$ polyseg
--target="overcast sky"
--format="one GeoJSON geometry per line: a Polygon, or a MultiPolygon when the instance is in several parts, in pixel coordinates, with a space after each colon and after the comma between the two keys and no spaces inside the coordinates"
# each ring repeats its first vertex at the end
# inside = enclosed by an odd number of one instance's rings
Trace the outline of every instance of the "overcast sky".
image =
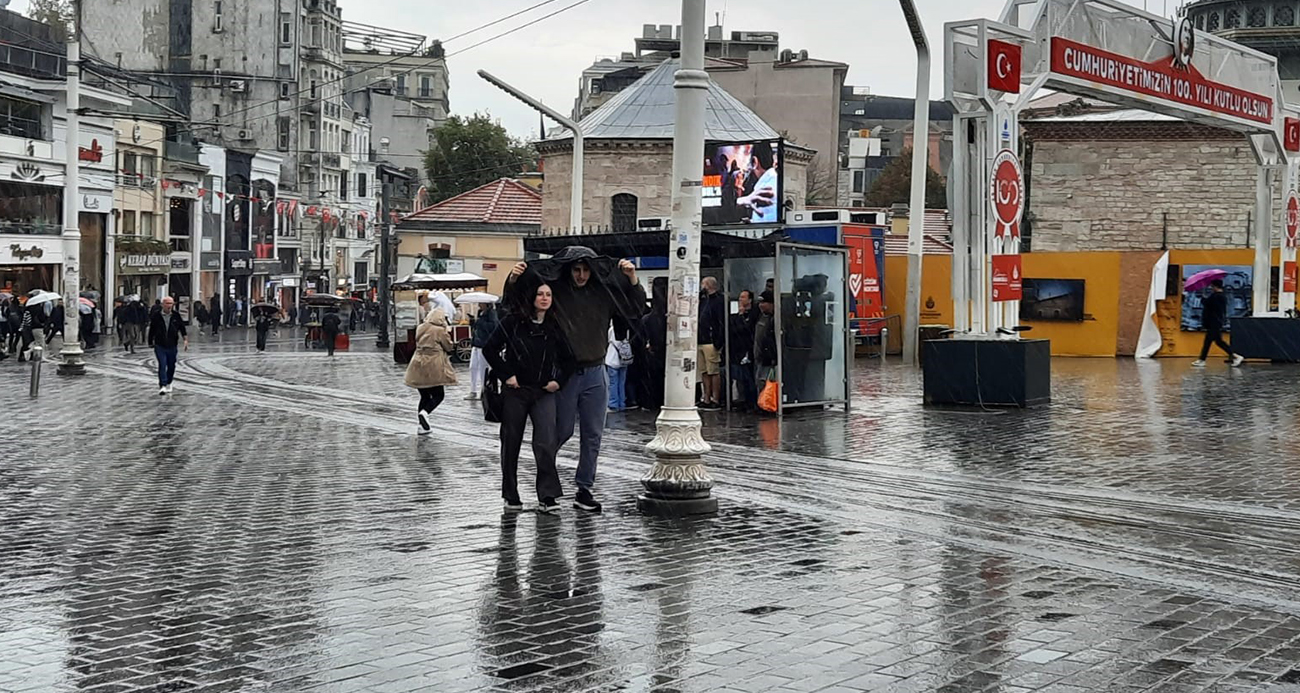
{"type": "MultiPolygon", "coordinates": [[[[675,0],[590,0],[584,4],[518,32],[450,58],[450,102],[453,113],[491,112],[516,136],[536,135],[539,124],[535,112],[478,78],[475,71],[485,69],[566,114],[571,111],[581,71],[599,57],[614,57],[633,48],[633,39],[641,34],[643,24],[678,24],[681,4],[675,0]]],[[[710,25],[720,12],[725,31],[779,31],[782,48],[807,49],[811,57],[849,63],[848,84],[869,87],[875,94],[912,96],[915,82],[915,54],[899,6],[892,0],[708,0],[707,15],[710,25]]],[[[535,4],[538,0],[457,1],[453,0],[340,0],[345,19],[421,33],[433,38],[450,37],[535,4]]],[[[1004,3],[1000,0],[915,0],[927,30],[933,56],[932,97],[942,96],[942,29],[944,22],[981,17],[996,18],[1004,3]]],[[[571,4],[576,0],[558,0],[523,16],[445,44],[449,53],[571,4]]],[[[28,0],[15,0],[9,9],[24,11],[28,0]]],[[[1161,12],[1163,0],[1149,0],[1152,11],[1161,12]]]]}

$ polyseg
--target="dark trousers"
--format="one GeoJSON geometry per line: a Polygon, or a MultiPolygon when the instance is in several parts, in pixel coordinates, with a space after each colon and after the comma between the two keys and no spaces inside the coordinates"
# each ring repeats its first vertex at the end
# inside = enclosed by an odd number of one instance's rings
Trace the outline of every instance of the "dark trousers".
{"type": "Polygon", "coordinates": [[[1226,352],[1229,358],[1234,358],[1234,353],[1230,345],[1223,340],[1221,328],[1217,328],[1211,329],[1207,327],[1204,342],[1200,354],[1200,360],[1204,361],[1207,357],[1212,344],[1217,344],[1222,350],[1226,352]]]}
{"type": "Polygon", "coordinates": [[[21,331],[16,331],[8,334],[8,349],[10,352],[14,352],[18,350],[18,346],[21,340],[21,331]]]}
{"type": "Polygon", "coordinates": [[[160,387],[168,385],[173,381],[178,355],[178,347],[174,346],[170,347],[154,346],[155,355],[158,363],[158,374],[160,387]]]}
{"type": "Polygon", "coordinates": [[[421,397],[419,405],[419,411],[430,412],[434,411],[442,402],[445,396],[445,388],[441,386],[425,388],[419,388],[418,391],[421,397]]]}
{"type": "Polygon", "coordinates": [[[527,419],[531,419],[533,428],[532,447],[537,466],[536,490],[538,499],[557,498],[562,495],[562,488],[556,465],[556,395],[539,389],[504,387],[500,434],[501,441],[502,497],[510,501],[518,501],[517,476],[518,462],[527,419]]]}
{"type": "Polygon", "coordinates": [[[220,317],[214,317],[211,322],[211,331],[213,335],[218,334],[221,326],[221,321],[220,317]]]}
{"type": "Polygon", "coordinates": [[[333,356],[335,351],[338,332],[336,331],[324,331],[323,333],[329,356],[333,356]]]}
{"type": "Polygon", "coordinates": [[[746,364],[732,363],[729,368],[729,374],[731,381],[735,383],[739,392],[739,398],[738,403],[751,409],[757,406],[758,391],[753,364],[746,364]]]}
{"type": "Polygon", "coordinates": [[[256,347],[258,351],[265,351],[269,329],[267,328],[259,328],[256,332],[256,347]]]}

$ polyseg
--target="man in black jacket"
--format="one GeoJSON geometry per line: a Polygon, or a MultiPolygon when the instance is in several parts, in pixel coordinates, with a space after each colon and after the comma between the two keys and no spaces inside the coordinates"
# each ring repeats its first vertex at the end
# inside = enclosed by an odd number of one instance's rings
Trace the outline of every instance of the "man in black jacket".
{"type": "Polygon", "coordinates": [[[1227,353],[1233,367],[1240,366],[1245,357],[1234,354],[1230,345],[1222,339],[1222,333],[1227,321],[1227,298],[1224,292],[1224,285],[1221,279],[1216,279],[1211,282],[1211,293],[1204,301],[1202,305],[1202,323],[1206,333],[1199,359],[1192,363],[1194,367],[1204,367],[1211,344],[1216,344],[1227,353]]]}
{"type": "Polygon", "coordinates": [[[738,408],[744,410],[753,410],[757,405],[758,390],[755,378],[754,351],[754,325],[757,319],[751,316],[756,312],[753,292],[747,289],[740,293],[737,312],[729,317],[729,329],[728,374],[731,381],[736,383],[739,397],[738,408]]]}
{"type": "Polygon", "coordinates": [[[158,364],[159,390],[160,395],[172,393],[172,385],[178,354],[178,345],[183,341],[184,347],[188,350],[188,338],[184,321],[178,311],[174,310],[174,299],[169,296],[162,299],[161,308],[150,316],[148,343],[153,347],[158,364]]]}
{"type": "Polygon", "coordinates": [[[645,293],[638,281],[635,268],[629,261],[598,256],[589,248],[571,245],[547,260],[516,264],[506,285],[518,305],[526,305],[528,291],[518,287],[534,287],[543,280],[553,289],[555,318],[576,357],[578,369],[557,396],[557,446],[562,447],[572,437],[576,426],[580,434],[580,455],[576,478],[575,507],[590,512],[600,512],[602,507],[592,494],[608,405],[608,381],[604,363],[608,342],[608,330],[613,326],[617,337],[624,338],[630,321],[639,319],[645,310],[645,293]]]}

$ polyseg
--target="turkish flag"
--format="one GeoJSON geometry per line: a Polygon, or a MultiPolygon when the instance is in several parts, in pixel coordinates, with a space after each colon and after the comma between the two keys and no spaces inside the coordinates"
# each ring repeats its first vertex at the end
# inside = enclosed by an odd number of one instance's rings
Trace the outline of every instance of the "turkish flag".
{"type": "Polygon", "coordinates": [[[988,64],[987,68],[988,74],[987,80],[989,89],[1010,93],[1019,93],[1021,88],[1021,49],[1019,45],[997,40],[989,40],[987,50],[988,64]]]}
{"type": "Polygon", "coordinates": [[[1288,117],[1284,118],[1284,149],[1293,152],[1300,152],[1300,119],[1288,117]]]}

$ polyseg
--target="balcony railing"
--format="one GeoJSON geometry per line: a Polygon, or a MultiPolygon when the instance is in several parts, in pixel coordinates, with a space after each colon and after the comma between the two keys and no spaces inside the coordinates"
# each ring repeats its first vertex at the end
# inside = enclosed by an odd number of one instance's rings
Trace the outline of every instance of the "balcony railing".
{"type": "Polygon", "coordinates": [[[130,187],[146,189],[151,189],[156,187],[158,183],[157,177],[136,173],[120,173],[115,175],[115,181],[117,185],[124,187],[130,187]]]}

